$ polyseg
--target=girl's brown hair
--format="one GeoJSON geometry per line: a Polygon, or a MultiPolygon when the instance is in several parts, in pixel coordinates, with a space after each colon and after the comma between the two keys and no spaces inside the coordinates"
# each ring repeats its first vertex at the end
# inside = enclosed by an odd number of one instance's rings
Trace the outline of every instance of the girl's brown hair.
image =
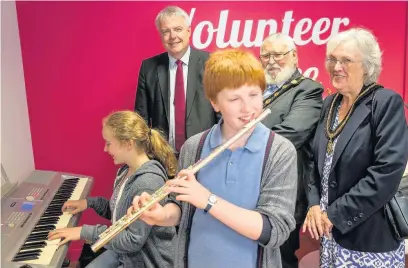
{"type": "Polygon", "coordinates": [[[168,143],[159,131],[154,129],[150,129],[143,118],[135,112],[131,111],[119,111],[109,114],[103,121],[104,126],[110,129],[115,137],[117,139],[123,144],[132,141],[135,143],[138,149],[144,151],[150,159],[154,159],[160,162],[166,170],[169,177],[175,177],[177,166],[177,160],[174,154],[173,148],[168,143]]]}

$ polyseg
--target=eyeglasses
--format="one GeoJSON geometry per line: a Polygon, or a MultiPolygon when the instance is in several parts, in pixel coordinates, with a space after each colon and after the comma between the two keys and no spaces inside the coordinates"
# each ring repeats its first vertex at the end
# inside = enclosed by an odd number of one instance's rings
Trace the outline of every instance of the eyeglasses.
{"type": "Polygon", "coordinates": [[[358,62],[358,61],[353,60],[345,58],[341,60],[339,60],[333,57],[330,57],[326,59],[327,64],[330,66],[334,67],[337,63],[337,62],[341,64],[340,65],[346,68],[347,67],[353,63],[358,62]]]}
{"type": "Polygon", "coordinates": [[[279,61],[283,59],[287,54],[293,50],[292,48],[291,50],[290,50],[285,53],[270,53],[264,54],[259,56],[260,59],[264,61],[269,61],[271,56],[275,61],[279,61]]]}

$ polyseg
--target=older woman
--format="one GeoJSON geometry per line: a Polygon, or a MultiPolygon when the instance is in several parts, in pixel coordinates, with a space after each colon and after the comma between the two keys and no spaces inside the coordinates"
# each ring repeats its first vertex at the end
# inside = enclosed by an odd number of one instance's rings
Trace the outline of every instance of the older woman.
{"type": "Polygon", "coordinates": [[[337,93],[326,98],[316,132],[313,148],[316,168],[309,185],[309,208],[303,231],[307,229],[313,238],[321,239],[320,267],[404,267],[404,242],[395,238],[392,228],[384,212],[384,206],[393,196],[397,190],[408,159],[408,133],[405,121],[403,101],[400,95],[376,83],[381,71],[381,52],[375,37],[367,30],[356,28],[340,33],[328,41],[326,67],[330,75],[331,82],[337,93]]]}

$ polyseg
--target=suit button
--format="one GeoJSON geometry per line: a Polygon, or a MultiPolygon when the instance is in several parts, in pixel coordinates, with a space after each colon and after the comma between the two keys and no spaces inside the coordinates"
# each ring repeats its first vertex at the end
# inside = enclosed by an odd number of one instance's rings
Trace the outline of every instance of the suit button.
{"type": "Polygon", "coordinates": [[[355,222],[359,219],[356,217],[353,218],[354,222],[355,222]]]}
{"type": "Polygon", "coordinates": [[[336,181],[332,181],[330,184],[331,189],[332,188],[336,188],[337,186],[337,182],[336,181]]]}
{"type": "Polygon", "coordinates": [[[347,223],[350,227],[352,224],[352,222],[351,221],[347,221],[347,223]]]}
{"type": "Polygon", "coordinates": [[[362,213],[360,213],[359,216],[361,218],[365,215],[362,213]]]}

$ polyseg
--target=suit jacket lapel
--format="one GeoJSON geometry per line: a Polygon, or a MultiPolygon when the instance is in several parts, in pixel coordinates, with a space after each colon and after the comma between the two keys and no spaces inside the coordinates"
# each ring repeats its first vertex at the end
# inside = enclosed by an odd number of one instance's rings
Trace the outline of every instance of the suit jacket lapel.
{"type": "Polygon", "coordinates": [[[191,47],[190,57],[188,67],[187,87],[186,98],[187,96],[186,103],[186,119],[189,117],[196,93],[198,86],[198,76],[201,75],[201,71],[202,65],[200,64],[201,60],[196,53],[196,51],[192,48],[191,47]]]}
{"type": "Polygon", "coordinates": [[[334,152],[331,168],[332,171],[341,155],[345,148],[357,129],[368,115],[370,114],[370,110],[366,104],[371,98],[366,98],[359,104],[357,106],[343,130],[340,134],[337,141],[334,152]]]}
{"type": "Polygon", "coordinates": [[[324,116],[323,123],[319,125],[317,129],[316,128],[316,133],[319,133],[318,148],[318,167],[319,173],[322,177],[323,173],[323,168],[326,155],[326,151],[328,142],[328,140],[325,133],[325,126],[327,119],[329,110],[335,94],[328,96],[327,99],[328,104],[327,105],[324,109],[324,116]]]}
{"type": "Polygon", "coordinates": [[[170,100],[169,87],[169,59],[167,53],[165,53],[161,59],[159,64],[157,68],[157,73],[162,97],[165,108],[165,112],[168,122],[170,122],[170,117],[169,119],[170,114],[169,109],[170,100]]]}
{"type": "MultiPolygon", "coordinates": [[[[325,134],[325,124],[323,124],[320,131],[320,137],[318,143],[319,141],[318,160],[318,168],[320,176],[323,176],[323,171],[324,163],[326,156],[326,152],[328,141],[328,140],[325,134]]],[[[326,122],[326,119],[328,118],[325,118],[324,122],[326,122]]],[[[327,117],[327,112],[326,115],[327,117]]]]}

